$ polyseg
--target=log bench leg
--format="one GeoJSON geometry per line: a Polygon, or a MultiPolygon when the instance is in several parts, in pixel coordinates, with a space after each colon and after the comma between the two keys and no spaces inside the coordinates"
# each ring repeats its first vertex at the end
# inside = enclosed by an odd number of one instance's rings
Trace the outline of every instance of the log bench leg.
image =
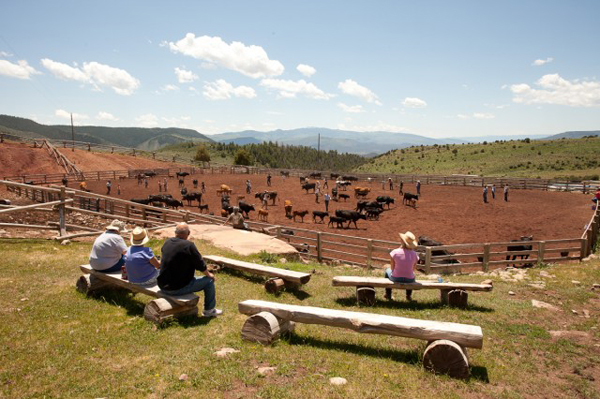
{"type": "Polygon", "coordinates": [[[265,284],[265,288],[268,293],[275,294],[279,293],[285,286],[285,282],[283,279],[279,278],[272,278],[268,280],[267,280],[265,284]]]}
{"type": "Polygon", "coordinates": [[[197,305],[183,306],[177,304],[165,298],[159,298],[149,302],[145,307],[144,312],[144,318],[156,324],[160,324],[166,320],[172,318],[179,318],[187,316],[196,316],[198,313],[198,309],[197,305]]]}
{"type": "Polygon", "coordinates": [[[454,378],[465,379],[469,377],[470,373],[467,353],[465,348],[452,341],[446,340],[438,340],[430,342],[424,352],[423,359],[423,364],[426,369],[437,374],[446,374],[454,378]]]}
{"type": "Polygon", "coordinates": [[[356,289],[356,296],[358,305],[373,306],[375,303],[375,289],[370,286],[358,286],[356,289]]]}
{"type": "Polygon", "coordinates": [[[440,290],[440,299],[442,303],[451,306],[451,307],[466,308],[468,303],[468,294],[466,291],[459,289],[455,289],[453,290],[440,290]]]}
{"type": "Polygon", "coordinates": [[[107,289],[111,289],[115,288],[115,286],[105,281],[100,279],[93,275],[86,274],[79,277],[76,282],[76,289],[80,292],[88,296],[91,296],[100,291],[107,289]]]}
{"type": "Polygon", "coordinates": [[[243,325],[241,335],[242,335],[242,339],[253,342],[257,342],[263,345],[269,345],[279,338],[283,334],[292,332],[295,327],[295,323],[288,320],[278,318],[270,312],[261,312],[260,313],[250,316],[243,325]]]}

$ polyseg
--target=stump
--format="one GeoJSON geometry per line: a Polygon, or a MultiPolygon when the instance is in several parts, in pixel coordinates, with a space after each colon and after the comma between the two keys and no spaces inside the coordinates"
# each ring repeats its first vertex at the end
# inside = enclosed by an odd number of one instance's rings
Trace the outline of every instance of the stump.
{"type": "Polygon", "coordinates": [[[263,345],[269,345],[277,339],[283,334],[294,331],[295,323],[288,320],[279,319],[271,313],[267,312],[261,312],[249,317],[243,325],[241,334],[243,339],[253,342],[257,342],[263,345]]]}
{"type": "Polygon", "coordinates": [[[293,281],[284,280],[284,283],[286,290],[296,290],[300,288],[301,284],[292,282],[293,281]]]}
{"type": "Polygon", "coordinates": [[[99,291],[110,288],[114,288],[111,284],[92,275],[87,274],[79,277],[76,282],[76,287],[77,291],[90,296],[99,291]]]}
{"type": "Polygon", "coordinates": [[[465,308],[468,302],[468,294],[466,291],[459,289],[455,289],[453,290],[441,290],[440,295],[441,302],[450,306],[454,307],[465,308]]]}
{"type": "Polygon", "coordinates": [[[153,300],[147,304],[144,310],[144,318],[156,324],[160,324],[166,320],[172,318],[178,318],[188,316],[196,316],[198,313],[198,308],[196,304],[188,306],[181,306],[165,298],[160,298],[153,300]]]}
{"type": "Polygon", "coordinates": [[[375,288],[368,286],[360,286],[356,288],[356,293],[357,303],[360,305],[373,306],[375,303],[375,288]]]}
{"type": "Polygon", "coordinates": [[[423,362],[425,369],[429,370],[437,374],[446,374],[453,378],[466,379],[470,376],[469,365],[466,350],[454,342],[447,340],[437,340],[428,344],[423,356],[423,362]]]}
{"type": "Polygon", "coordinates": [[[265,287],[266,291],[272,294],[276,294],[280,292],[285,286],[285,282],[283,279],[279,278],[271,278],[265,283],[265,287]]]}

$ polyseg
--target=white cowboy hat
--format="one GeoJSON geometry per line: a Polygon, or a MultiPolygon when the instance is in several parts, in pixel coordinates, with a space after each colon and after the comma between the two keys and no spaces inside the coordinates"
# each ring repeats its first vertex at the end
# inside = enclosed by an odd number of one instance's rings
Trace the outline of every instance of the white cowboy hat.
{"type": "Polygon", "coordinates": [[[405,233],[399,233],[400,238],[405,247],[409,249],[415,249],[418,245],[416,238],[412,232],[408,231],[405,233]]]}
{"type": "Polygon", "coordinates": [[[149,238],[145,229],[141,227],[137,226],[132,230],[130,241],[132,246],[142,246],[148,242],[149,238]]]}
{"type": "Polygon", "coordinates": [[[118,232],[126,232],[125,226],[125,222],[123,222],[117,219],[114,219],[106,228],[106,230],[112,230],[118,232]]]}

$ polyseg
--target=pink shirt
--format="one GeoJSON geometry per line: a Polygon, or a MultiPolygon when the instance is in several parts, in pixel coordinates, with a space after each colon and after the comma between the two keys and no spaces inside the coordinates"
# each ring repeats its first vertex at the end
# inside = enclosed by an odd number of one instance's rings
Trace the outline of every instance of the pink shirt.
{"type": "Polygon", "coordinates": [[[401,248],[397,248],[390,253],[390,255],[394,261],[395,266],[391,276],[398,277],[408,278],[415,279],[414,270],[414,265],[418,262],[419,258],[417,253],[413,250],[401,248]]]}

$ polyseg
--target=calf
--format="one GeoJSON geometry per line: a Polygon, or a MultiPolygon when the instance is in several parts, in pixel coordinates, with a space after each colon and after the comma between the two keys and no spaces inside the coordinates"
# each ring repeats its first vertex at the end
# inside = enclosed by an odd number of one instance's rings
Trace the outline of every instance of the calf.
{"type": "Polygon", "coordinates": [[[316,218],[319,217],[322,224],[324,222],[324,218],[329,216],[328,212],[318,211],[314,211],[312,212],[313,222],[316,223],[316,218]]]}
{"type": "Polygon", "coordinates": [[[308,193],[308,191],[312,189],[314,194],[316,184],[314,183],[305,183],[302,185],[302,189],[306,190],[307,195],[308,193]]]}
{"type": "Polygon", "coordinates": [[[357,206],[355,210],[358,212],[363,212],[365,209],[369,201],[361,200],[357,202],[357,206]]]}
{"type": "MultiPolygon", "coordinates": [[[[421,246],[425,246],[434,247],[444,245],[440,242],[438,242],[433,239],[426,236],[418,236],[418,244],[421,246]]],[[[431,256],[439,256],[452,255],[453,253],[446,250],[437,250],[433,249],[431,252],[431,256]]],[[[440,261],[436,260],[435,263],[448,264],[452,264],[461,263],[455,259],[445,259],[440,261]]]]}
{"type": "Polygon", "coordinates": [[[254,205],[252,205],[242,201],[240,201],[239,204],[240,212],[241,210],[242,214],[245,218],[249,218],[249,212],[255,210],[254,205]]]}
{"type": "Polygon", "coordinates": [[[342,218],[346,221],[348,221],[348,224],[346,228],[349,228],[351,223],[354,223],[356,229],[357,227],[358,229],[356,221],[360,219],[366,220],[366,216],[356,211],[352,210],[336,210],[335,215],[342,218]]]}
{"type": "Polygon", "coordinates": [[[345,176],[342,176],[342,180],[351,181],[358,181],[358,178],[354,176],[347,175],[343,175],[345,176]]]}
{"type": "Polygon", "coordinates": [[[407,204],[410,200],[417,200],[419,199],[419,195],[417,195],[406,192],[403,196],[403,204],[407,204]]]}
{"type": "Polygon", "coordinates": [[[166,206],[171,207],[175,209],[178,209],[178,207],[182,207],[184,206],[182,202],[178,200],[171,198],[166,198],[165,203],[166,206]]]}
{"type": "Polygon", "coordinates": [[[187,172],[176,172],[176,176],[179,178],[186,178],[184,177],[189,175],[189,173],[187,172]]]}
{"type": "Polygon", "coordinates": [[[303,218],[308,214],[308,210],[304,210],[302,211],[293,211],[292,214],[293,220],[296,221],[296,216],[299,216],[301,219],[303,224],[303,218]]]}
{"type": "Polygon", "coordinates": [[[258,212],[258,216],[259,220],[267,222],[269,212],[267,211],[269,210],[259,209],[258,212]]]}
{"type": "Polygon", "coordinates": [[[146,199],[130,199],[130,201],[136,203],[146,205],[150,204],[152,201],[152,199],[148,198],[144,198],[146,199]]]}
{"type": "MultiPolygon", "coordinates": [[[[507,251],[532,251],[532,245],[507,245],[507,251]]],[[[521,236],[519,240],[511,240],[511,242],[515,242],[532,241],[533,236],[521,236]]],[[[521,260],[525,259],[529,259],[529,254],[516,254],[512,256],[512,261],[516,260],[519,255],[521,260]]],[[[530,267],[532,266],[531,262],[526,264],[522,264],[523,267],[530,267]]],[[[506,260],[511,260],[511,256],[510,254],[506,256],[506,260]]],[[[515,264],[512,265],[515,266],[515,264]]]]}
{"type": "Polygon", "coordinates": [[[319,172],[314,172],[309,174],[309,177],[316,179],[320,179],[322,176],[323,175],[319,172]]]}
{"type": "Polygon", "coordinates": [[[208,204],[199,204],[198,209],[199,207],[199,209],[202,214],[204,210],[206,210],[208,214],[209,212],[209,208],[208,204]]]}
{"type": "Polygon", "coordinates": [[[199,201],[198,202],[198,204],[200,204],[202,199],[202,194],[197,192],[191,192],[193,193],[188,193],[184,195],[182,200],[186,200],[188,202],[188,206],[191,206],[191,202],[195,200],[199,201]]]}
{"type": "Polygon", "coordinates": [[[388,196],[378,196],[376,199],[377,202],[385,204],[389,207],[387,208],[390,209],[390,204],[394,204],[394,199],[388,196]]]}
{"type": "Polygon", "coordinates": [[[340,194],[337,196],[341,199],[344,199],[345,203],[346,201],[346,200],[350,198],[350,196],[346,194],[340,194]]]}
{"type": "Polygon", "coordinates": [[[340,217],[334,216],[330,216],[328,226],[329,227],[333,226],[334,223],[336,223],[336,228],[343,228],[343,223],[345,220],[345,219],[340,217]]]}
{"type": "Polygon", "coordinates": [[[184,183],[184,180],[183,179],[179,179],[178,181],[178,185],[179,187],[183,187],[184,183]]]}
{"type": "Polygon", "coordinates": [[[378,220],[379,218],[379,216],[383,211],[384,210],[377,208],[368,207],[364,210],[366,211],[365,213],[367,218],[373,220],[378,220]]]}

